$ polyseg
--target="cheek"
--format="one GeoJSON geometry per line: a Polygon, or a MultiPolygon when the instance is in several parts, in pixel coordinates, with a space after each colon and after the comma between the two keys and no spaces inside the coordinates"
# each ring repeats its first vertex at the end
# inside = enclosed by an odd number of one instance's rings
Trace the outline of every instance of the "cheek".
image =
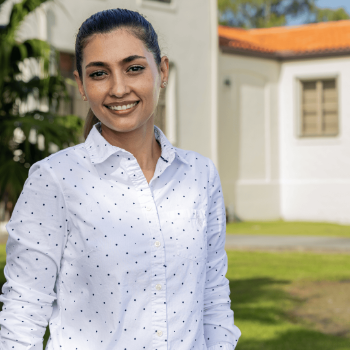
{"type": "Polygon", "coordinates": [[[89,99],[90,103],[94,104],[98,102],[100,98],[104,95],[104,90],[102,87],[102,86],[94,84],[86,84],[86,86],[85,90],[89,99]]]}
{"type": "Polygon", "coordinates": [[[142,81],[141,85],[144,92],[147,93],[148,96],[152,96],[157,93],[158,88],[157,83],[158,85],[158,76],[153,73],[154,72],[149,71],[142,81]]]}
{"type": "Polygon", "coordinates": [[[155,80],[151,78],[144,84],[143,89],[145,97],[147,94],[147,100],[150,105],[149,107],[153,109],[154,109],[156,104],[158,103],[159,93],[159,88],[156,81],[153,81],[155,80]]]}

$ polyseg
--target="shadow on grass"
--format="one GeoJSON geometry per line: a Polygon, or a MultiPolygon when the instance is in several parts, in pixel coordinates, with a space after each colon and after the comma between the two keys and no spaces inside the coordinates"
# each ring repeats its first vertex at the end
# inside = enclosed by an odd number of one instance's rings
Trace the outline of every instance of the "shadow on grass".
{"type": "Polygon", "coordinates": [[[254,339],[254,329],[251,328],[245,338],[244,330],[238,345],[237,349],[242,350],[341,350],[350,349],[350,339],[346,338],[342,338],[332,335],[327,335],[320,332],[311,330],[301,324],[297,324],[287,316],[287,310],[291,307],[295,306],[302,301],[288,294],[283,287],[291,282],[287,280],[277,280],[270,278],[254,278],[252,279],[230,280],[230,288],[231,292],[232,308],[235,314],[235,323],[240,329],[240,321],[247,325],[251,321],[251,327],[257,327],[256,333],[261,335],[261,331],[259,328],[259,323],[262,329],[271,329],[268,332],[273,338],[269,340],[258,339],[254,339]],[[281,329],[285,325],[286,329],[282,330],[281,329]],[[297,329],[288,329],[293,327],[297,329]]]}
{"type": "Polygon", "coordinates": [[[348,350],[350,345],[350,340],[345,338],[339,338],[331,335],[327,335],[311,330],[302,329],[298,330],[294,330],[286,331],[278,335],[273,339],[264,341],[262,340],[245,340],[243,336],[239,341],[237,349],[242,350],[348,350]]]}
{"type": "Polygon", "coordinates": [[[231,299],[232,301],[231,306],[235,313],[235,320],[241,320],[259,322],[272,325],[280,322],[280,319],[284,317],[284,305],[292,298],[280,287],[291,283],[286,280],[275,280],[271,278],[253,278],[255,279],[230,280],[231,299]]]}

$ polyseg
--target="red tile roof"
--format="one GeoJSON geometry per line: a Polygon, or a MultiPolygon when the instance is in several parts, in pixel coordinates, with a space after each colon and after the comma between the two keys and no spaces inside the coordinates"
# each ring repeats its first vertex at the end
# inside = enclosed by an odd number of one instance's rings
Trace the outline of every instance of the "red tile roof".
{"type": "Polygon", "coordinates": [[[304,56],[315,54],[346,53],[350,52],[350,20],[340,20],[342,21],[326,22],[297,26],[291,26],[255,29],[248,30],[223,26],[218,27],[220,47],[230,49],[232,51],[258,53],[273,57],[304,56]]]}

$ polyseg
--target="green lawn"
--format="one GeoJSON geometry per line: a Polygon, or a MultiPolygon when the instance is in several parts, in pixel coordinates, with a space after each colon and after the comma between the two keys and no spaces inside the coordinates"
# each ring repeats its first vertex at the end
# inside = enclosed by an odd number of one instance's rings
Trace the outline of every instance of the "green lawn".
{"type": "Polygon", "coordinates": [[[235,313],[235,323],[241,329],[242,333],[237,349],[242,350],[339,350],[350,349],[350,339],[324,334],[314,330],[312,326],[301,321],[293,319],[288,316],[288,311],[301,302],[290,295],[287,291],[292,284],[299,283],[303,281],[333,281],[350,279],[350,260],[348,255],[300,253],[277,253],[228,251],[229,267],[227,276],[230,281],[232,308],[235,313]]]}
{"type": "MultiPolygon", "coordinates": [[[[291,318],[287,312],[301,302],[288,293],[288,288],[294,284],[304,281],[337,281],[350,279],[350,262],[349,255],[302,253],[277,253],[228,251],[229,267],[227,275],[230,282],[232,305],[235,315],[235,323],[243,333],[236,350],[350,350],[350,339],[324,334],[313,329],[312,325],[291,318]]],[[[3,269],[5,262],[5,246],[0,244],[0,285],[4,283],[3,269]]]]}
{"type": "Polygon", "coordinates": [[[269,235],[295,235],[320,236],[343,237],[350,237],[350,226],[327,223],[301,222],[289,222],[281,221],[259,222],[237,222],[227,224],[227,233],[232,234],[246,234],[269,235]]]}

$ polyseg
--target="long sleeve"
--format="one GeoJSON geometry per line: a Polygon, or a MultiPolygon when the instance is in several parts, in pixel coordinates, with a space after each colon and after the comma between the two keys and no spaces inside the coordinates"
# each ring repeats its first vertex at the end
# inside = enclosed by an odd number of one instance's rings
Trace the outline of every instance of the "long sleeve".
{"type": "Polygon", "coordinates": [[[66,241],[67,233],[67,223],[66,206],[63,194],[53,172],[50,168],[48,162],[44,160],[33,165],[30,170],[29,175],[22,192],[17,202],[11,219],[7,226],[9,236],[6,249],[7,253],[7,259],[4,273],[7,281],[3,287],[3,294],[0,299],[4,303],[0,318],[0,337],[2,350],[16,349],[23,350],[42,349],[43,336],[47,325],[52,313],[52,305],[56,298],[55,286],[57,274],[59,270],[61,258],[66,241]]]}
{"type": "Polygon", "coordinates": [[[204,301],[204,331],[205,339],[208,350],[233,350],[236,346],[238,340],[241,334],[240,330],[234,325],[233,311],[229,308],[231,302],[229,297],[230,291],[229,286],[229,282],[225,276],[227,271],[227,256],[224,248],[226,231],[225,209],[219,176],[214,165],[210,162],[211,174],[208,186],[209,196],[209,208],[207,234],[208,251],[206,269],[206,281],[204,301]]]}

